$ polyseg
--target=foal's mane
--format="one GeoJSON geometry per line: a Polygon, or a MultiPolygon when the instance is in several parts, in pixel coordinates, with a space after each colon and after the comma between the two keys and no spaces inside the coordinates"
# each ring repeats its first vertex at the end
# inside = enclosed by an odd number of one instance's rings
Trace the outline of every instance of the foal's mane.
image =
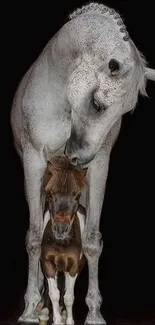
{"type": "Polygon", "coordinates": [[[45,171],[45,174],[43,179],[42,188],[46,193],[52,192],[53,194],[57,193],[66,194],[71,194],[73,195],[80,192],[84,191],[87,185],[86,176],[86,170],[81,169],[80,167],[74,166],[72,165],[66,157],[59,156],[53,158],[49,161],[47,163],[47,167],[45,171]]]}

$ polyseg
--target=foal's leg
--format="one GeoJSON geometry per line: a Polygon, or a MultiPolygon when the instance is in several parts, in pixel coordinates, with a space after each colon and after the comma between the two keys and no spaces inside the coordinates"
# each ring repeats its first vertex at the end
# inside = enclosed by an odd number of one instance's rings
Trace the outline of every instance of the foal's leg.
{"type": "Polygon", "coordinates": [[[72,309],[74,300],[74,290],[75,282],[77,277],[77,273],[75,276],[69,276],[71,275],[67,272],[65,272],[65,287],[66,289],[64,297],[64,301],[66,308],[67,316],[66,321],[66,325],[72,325],[74,324],[73,315],[72,309]]]}
{"type": "MultiPolygon", "coordinates": [[[[38,270],[38,287],[40,292],[42,291],[43,287],[44,279],[44,275],[43,275],[40,261],[39,259],[38,270]]],[[[43,234],[45,229],[48,222],[50,218],[50,216],[49,211],[46,211],[46,213],[44,215],[43,227],[42,232],[42,236],[43,234]]]]}
{"type": "Polygon", "coordinates": [[[49,296],[52,304],[53,310],[53,324],[56,325],[61,325],[62,323],[62,317],[60,313],[59,301],[60,297],[60,293],[57,286],[57,282],[56,278],[47,278],[49,289],[49,296]]]}

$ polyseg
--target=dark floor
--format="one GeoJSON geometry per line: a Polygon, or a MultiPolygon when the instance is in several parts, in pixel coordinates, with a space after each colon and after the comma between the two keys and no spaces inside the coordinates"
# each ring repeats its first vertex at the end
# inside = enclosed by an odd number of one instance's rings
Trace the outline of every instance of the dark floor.
{"type": "MultiPolygon", "coordinates": [[[[133,307],[121,307],[123,308],[119,307],[114,306],[116,307],[107,307],[105,308],[103,313],[108,325],[155,325],[155,308],[153,307],[137,307],[139,308],[133,307]]],[[[0,314],[0,325],[15,325],[17,324],[17,320],[20,314],[21,308],[21,306],[15,310],[8,310],[8,314],[7,315],[4,311],[2,318],[0,314]]],[[[78,305],[74,310],[75,324],[78,325],[83,325],[86,314],[86,311],[82,306],[78,305]],[[80,320],[81,313],[83,318],[84,319],[80,320]]],[[[20,323],[20,325],[25,325],[25,323],[20,323]]],[[[33,325],[32,323],[26,324],[27,325],[33,325]]],[[[51,322],[50,325],[52,324],[51,322]]]]}
{"type": "MultiPolygon", "coordinates": [[[[104,298],[101,311],[108,325],[155,325],[155,311],[154,288],[153,284],[146,290],[145,282],[143,282],[143,290],[139,291],[140,287],[136,286],[134,282],[131,286],[131,282],[126,289],[126,292],[123,297],[120,284],[119,287],[120,296],[117,294],[115,299],[113,288],[113,295],[107,293],[110,292],[110,282],[104,282],[104,291],[101,280],[101,291],[104,298]]],[[[12,281],[5,270],[5,276],[1,277],[0,296],[0,325],[17,325],[17,321],[24,308],[24,295],[26,287],[27,272],[20,269],[20,272],[11,271],[15,281],[12,281]],[[2,278],[5,285],[7,278],[7,287],[3,287],[2,278]]],[[[87,268],[85,268],[78,279],[75,288],[75,299],[73,311],[76,325],[83,325],[87,314],[87,307],[85,303],[85,299],[88,285],[87,268]]],[[[23,262],[23,268],[25,271],[26,267],[23,262]]],[[[24,323],[19,325],[25,325],[24,323]]]]}

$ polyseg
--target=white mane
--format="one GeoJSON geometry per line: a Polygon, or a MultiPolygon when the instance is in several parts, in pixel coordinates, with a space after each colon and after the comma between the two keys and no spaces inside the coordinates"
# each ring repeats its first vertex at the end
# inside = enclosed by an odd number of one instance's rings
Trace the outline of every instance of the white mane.
{"type": "Polygon", "coordinates": [[[87,5],[77,9],[72,13],[69,15],[69,19],[71,20],[83,14],[87,13],[96,12],[102,14],[102,15],[111,17],[112,21],[115,22],[116,26],[119,27],[120,32],[124,34],[123,40],[124,39],[125,41],[129,40],[129,34],[126,29],[126,27],[124,24],[123,20],[118,12],[117,13],[115,9],[109,7],[102,4],[96,3],[91,3],[87,5]]]}

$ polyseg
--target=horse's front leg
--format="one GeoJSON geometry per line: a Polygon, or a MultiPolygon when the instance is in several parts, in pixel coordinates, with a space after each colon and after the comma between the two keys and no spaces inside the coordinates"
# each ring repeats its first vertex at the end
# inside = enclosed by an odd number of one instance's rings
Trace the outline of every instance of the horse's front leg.
{"type": "Polygon", "coordinates": [[[42,236],[43,224],[43,203],[41,197],[41,183],[43,175],[45,170],[46,164],[43,153],[41,152],[38,153],[30,144],[25,147],[23,154],[23,162],[25,182],[25,186],[26,196],[28,204],[29,210],[29,228],[26,239],[26,245],[28,256],[29,261],[28,280],[27,288],[25,296],[25,309],[22,315],[19,319],[19,321],[26,322],[39,322],[38,316],[35,312],[35,309],[41,297],[40,296],[39,287],[42,284],[38,282],[39,263],[40,253],[42,236]]]}
{"type": "Polygon", "coordinates": [[[89,311],[86,320],[85,324],[106,324],[100,312],[100,307],[102,302],[102,298],[99,290],[98,279],[98,265],[103,246],[102,237],[99,228],[100,218],[102,207],[105,190],[106,183],[108,171],[109,159],[109,154],[103,148],[97,155],[95,159],[91,163],[88,169],[88,177],[87,206],[87,215],[85,228],[82,237],[83,250],[88,263],[89,280],[88,293],[87,291],[86,301],[89,311]]]}

